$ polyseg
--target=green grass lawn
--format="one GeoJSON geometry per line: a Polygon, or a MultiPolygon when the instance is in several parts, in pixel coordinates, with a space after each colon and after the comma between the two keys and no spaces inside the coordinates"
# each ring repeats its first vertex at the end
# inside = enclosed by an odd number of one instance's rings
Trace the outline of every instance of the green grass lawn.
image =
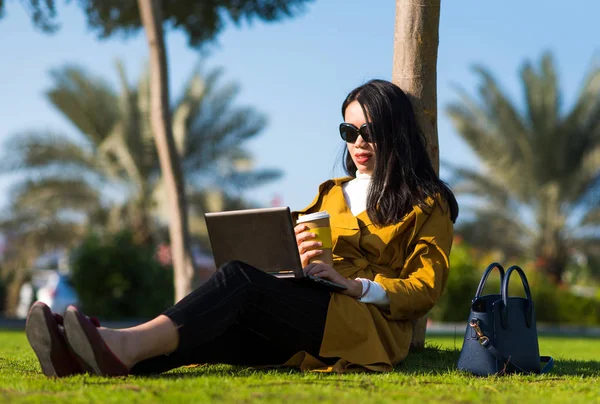
{"type": "Polygon", "coordinates": [[[221,365],[203,366],[191,369],[180,369],[155,377],[131,377],[114,379],[83,375],[57,380],[45,379],[33,352],[29,349],[24,332],[0,332],[0,402],[61,402],[70,404],[78,402],[159,402],[163,403],[212,401],[225,402],[376,402],[472,402],[481,404],[500,402],[576,402],[587,403],[600,402],[600,340],[569,338],[540,337],[541,354],[553,356],[556,360],[554,372],[541,376],[513,376],[482,378],[468,376],[457,372],[455,366],[462,337],[429,337],[425,351],[411,354],[394,372],[385,374],[366,373],[341,375],[337,374],[302,373],[293,369],[259,370],[221,365]]]}

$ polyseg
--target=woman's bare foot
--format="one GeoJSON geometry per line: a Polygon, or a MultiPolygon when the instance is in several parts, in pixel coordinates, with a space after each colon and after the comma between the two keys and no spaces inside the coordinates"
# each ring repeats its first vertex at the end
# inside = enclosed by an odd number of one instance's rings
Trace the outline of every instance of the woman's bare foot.
{"type": "Polygon", "coordinates": [[[145,359],[173,352],[177,348],[179,336],[176,327],[168,317],[162,315],[150,321],[131,328],[123,329],[113,329],[101,327],[98,330],[104,341],[108,347],[121,362],[130,369],[137,363],[145,359]]]}
{"type": "Polygon", "coordinates": [[[132,340],[131,335],[128,335],[127,330],[120,330],[101,327],[98,331],[105,343],[115,356],[130,370],[136,362],[135,357],[136,347],[131,344],[132,340]]]}

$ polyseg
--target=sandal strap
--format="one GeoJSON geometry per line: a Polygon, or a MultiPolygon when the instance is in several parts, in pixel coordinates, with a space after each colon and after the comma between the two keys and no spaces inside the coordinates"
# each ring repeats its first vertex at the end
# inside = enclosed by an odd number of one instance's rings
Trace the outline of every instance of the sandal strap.
{"type": "MultiPolygon", "coordinates": [[[[98,328],[102,327],[98,318],[94,316],[86,316],[87,319],[91,322],[98,328]]],[[[53,313],[55,319],[58,325],[63,326],[64,326],[64,319],[62,315],[55,313],[53,313]]]]}
{"type": "Polygon", "coordinates": [[[53,315],[55,319],[57,324],[63,326],[64,326],[64,319],[62,315],[55,313],[53,313],[53,315]]]}

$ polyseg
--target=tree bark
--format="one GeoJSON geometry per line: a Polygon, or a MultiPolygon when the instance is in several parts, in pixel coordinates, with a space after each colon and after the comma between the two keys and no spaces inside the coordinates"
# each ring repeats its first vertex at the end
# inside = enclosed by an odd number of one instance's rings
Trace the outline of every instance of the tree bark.
{"type": "Polygon", "coordinates": [[[188,217],[183,174],[172,131],[170,111],[167,64],[163,30],[161,0],[138,0],[138,5],[149,46],[150,66],[151,124],[153,134],[159,157],[160,164],[170,208],[169,229],[173,264],[174,268],[175,300],[178,301],[191,292],[192,283],[195,272],[193,261],[190,254],[189,241],[188,217]]]}
{"type": "Polygon", "coordinates": [[[428,142],[428,151],[436,172],[439,172],[439,157],[437,123],[437,56],[439,37],[440,0],[396,0],[396,14],[392,81],[405,91],[411,100],[417,120],[428,142]]]}
{"type": "MultiPolygon", "coordinates": [[[[427,140],[428,152],[435,170],[439,174],[439,152],[437,126],[437,90],[436,75],[439,32],[440,0],[396,0],[396,11],[392,81],[406,92],[412,103],[418,124],[427,140]]],[[[427,318],[425,316],[413,322],[413,332],[411,348],[420,349],[424,347],[427,318]]]]}

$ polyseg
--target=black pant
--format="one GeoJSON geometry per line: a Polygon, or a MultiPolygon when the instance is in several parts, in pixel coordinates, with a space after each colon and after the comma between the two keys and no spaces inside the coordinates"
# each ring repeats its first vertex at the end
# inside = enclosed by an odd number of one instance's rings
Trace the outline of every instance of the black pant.
{"type": "MultiPolygon", "coordinates": [[[[276,278],[242,262],[233,261],[226,264],[204,284],[164,312],[179,328],[179,344],[175,352],[145,360],[135,365],[130,372],[137,374],[159,373],[178,367],[195,363],[220,363],[253,366],[282,364],[298,351],[306,351],[317,358],[322,340],[330,296],[328,291],[300,281],[276,278]]],[[[334,363],[336,358],[319,358],[326,363],[334,363]]]]}

